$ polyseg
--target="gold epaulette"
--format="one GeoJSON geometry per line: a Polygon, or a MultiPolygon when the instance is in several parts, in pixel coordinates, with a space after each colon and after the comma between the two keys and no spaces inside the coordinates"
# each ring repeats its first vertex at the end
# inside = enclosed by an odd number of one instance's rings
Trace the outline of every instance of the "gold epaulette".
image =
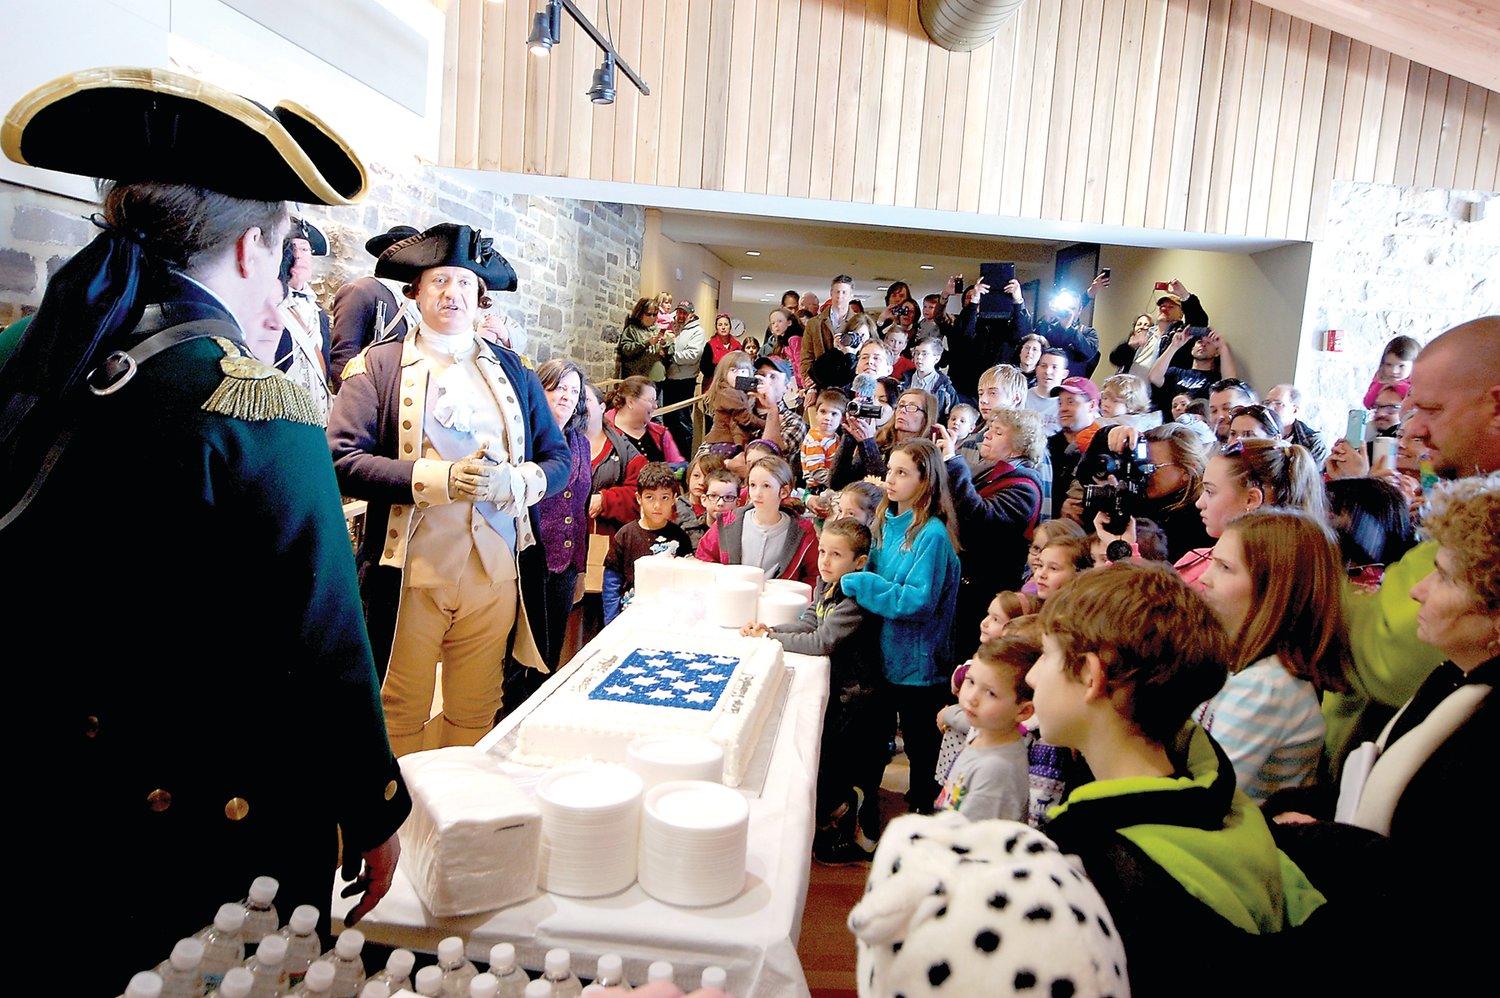
{"type": "Polygon", "coordinates": [[[340,380],[346,380],[357,375],[362,375],[366,373],[366,347],[347,362],[340,376],[340,380]]]}
{"type": "Polygon", "coordinates": [[[249,356],[244,356],[232,341],[214,336],[215,341],[224,352],[220,367],[225,377],[201,408],[206,411],[248,421],[263,421],[282,419],[319,427],[326,425],[312,400],[304,389],[285,377],[275,368],[249,356]]]}

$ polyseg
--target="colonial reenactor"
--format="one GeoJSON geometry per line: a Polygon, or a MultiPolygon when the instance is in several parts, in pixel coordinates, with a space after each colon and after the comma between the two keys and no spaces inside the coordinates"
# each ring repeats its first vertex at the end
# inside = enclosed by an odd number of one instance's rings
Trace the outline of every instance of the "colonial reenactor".
{"type": "Polygon", "coordinates": [[[47,879],[45,890],[28,892],[28,916],[42,925],[70,925],[84,912],[109,910],[108,925],[67,968],[69,992],[117,995],[134,972],[153,965],[262,873],[280,880],[279,910],[308,902],[328,911],[340,839],[349,891],[365,895],[345,921],[358,920],[387,890],[400,852],[395,832],[411,807],[385,734],[338,489],[315,407],[303,390],[248,353],[243,332],[281,328],[279,267],[289,222],[286,200],[344,206],[364,194],[364,166],[321,121],[294,104],[266,107],[191,77],[160,69],[87,70],[49,82],[20,99],[0,128],[0,147],[16,162],[102,179],[101,235],[58,270],[0,383],[0,560],[11,570],[7,618],[37,636],[45,655],[11,657],[29,689],[15,742],[28,750],[16,794],[37,826],[26,838],[25,861],[47,879]]]}
{"type": "Polygon", "coordinates": [[[314,258],[328,256],[329,245],[325,234],[304,219],[293,219],[292,236],[287,239],[284,280],[288,291],[281,305],[283,327],[271,363],[291,380],[306,390],[320,411],[325,423],[332,397],[329,385],[329,373],[331,340],[329,315],[321,306],[309,282],[314,258]]]}
{"type": "Polygon", "coordinates": [[[404,340],[371,345],[349,364],[330,419],[328,437],[343,494],[370,502],[360,568],[376,661],[386,668],[382,696],[391,742],[398,755],[420,748],[434,695],[436,664],[442,661],[443,713],[438,741],[444,745],[473,744],[491,727],[502,698],[502,677],[508,651],[523,665],[543,671],[545,562],[538,544],[537,501],[566,485],[573,459],[537,377],[514,353],[475,336],[477,309],[490,306],[489,293],[516,289],[515,271],[479,232],[464,225],[440,224],[388,248],[377,261],[376,276],[400,281],[420,311],[420,327],[404,340]]]}
{"type": "MultiPolygon", "coordinates": [[[[337,392],[346,365],[367,345],[391,339],[403,339],[419,322],[414,302],[404,296],[401,282],[377,276],[360,277],[341,286],[335,294],[332,309],[332,343],[330,366],[332,388],[337,392]]],[[[366,251],[377,258],[394,243],[418,235],[418,230],[408,225],[396,225],[384,233],[371,237],[365,244],[366,251]]]]}

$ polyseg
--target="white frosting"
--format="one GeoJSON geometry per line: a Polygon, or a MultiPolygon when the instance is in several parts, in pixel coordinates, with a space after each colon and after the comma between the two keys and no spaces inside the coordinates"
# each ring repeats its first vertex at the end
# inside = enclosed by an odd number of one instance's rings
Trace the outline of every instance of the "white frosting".
{"type": "Polygon", "coordinates": [[[640,629],[625,632],[611,652],[595,657],[519,725],[514,759],[529,765],[552,766],[581,759],[625,764],[630,741],[643,736],[687,735],[708,738],[724,750],[723,782],[731,787],[740,785],[785,673],[781,643],[765,638],[746,638],[730,634],[710,636],[640,629]],[[717,704],[710,710],[594,699],[588,696],[633,652],[642,648],[710,653],[739,659],[717,704]]]}

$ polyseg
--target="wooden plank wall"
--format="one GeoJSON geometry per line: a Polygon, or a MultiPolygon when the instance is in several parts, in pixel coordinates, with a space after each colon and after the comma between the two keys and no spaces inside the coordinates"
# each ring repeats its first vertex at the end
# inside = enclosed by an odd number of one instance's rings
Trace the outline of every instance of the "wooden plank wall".
{"type": "MultiPolygon", "coordinates": [[[[1248,0],[1032,0],[992,43],[970,53],[951,53],[931,43],[920,26],[913,0],[610,0],[608,25],[624,58],[648,80],[653,95],[642,98],[622,73],[615,105],[596,109],[584,96],[599,53],[565,15],[561,42],[546,59],[529,58],[524,45],[531,21],[527,0],[434,0],[448,12],[442,162],[459,167],[1153,228],[1295,239],[1318,238],[1332,179],[1484,190],[1500,189],[1500,95],[1248,0]]],[[[578,6],[604,30],[605,0],[577,0],[578,6]]]]}

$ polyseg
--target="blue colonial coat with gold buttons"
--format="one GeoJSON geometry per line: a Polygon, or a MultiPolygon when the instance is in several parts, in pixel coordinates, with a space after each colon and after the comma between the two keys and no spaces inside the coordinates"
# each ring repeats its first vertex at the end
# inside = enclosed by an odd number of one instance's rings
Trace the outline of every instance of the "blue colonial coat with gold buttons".
{"type": "MultiPolygon", "coordinates": [[[[370,637],[378,670],[383,675],[389,661],[398,611],[406,544],[414,526],[417,503],[413,489],[417,458],[422,457],[427,378],[412,338],[373,345],[350,363],[330,419],[327,438],[343,493],[369,502],[359,568],[370,637]]],[[[521,410],[519,432],[508,435],[522,438],[518,460],[538,465],[546,481],[546,496],[564,489],[571,473],[572,455],[551,411],[539,379],[514,353],[478,338],[480,370],[498,368],[521,410]]],[[[540,649],[546,647],[545,597],[546,565],[541,544],[532,544],[516,553],[519,600],[512,655],[525,666],[546,671],[540,649]]],[[[527,512],[532,537],[539,536],[538,508],[534,504],[527,512]]],[[[498,389],[499,381],[486,376],[498,389]]]]}
{"type": "MultiPolygon", "coordinates": [[[[411,808],[386,736],[348,536],[322,430],[296,401],[302,390],[251,358],[237,340],[201,338],[173,347],[143,364],[132,381],[107,398],[90,397],[62,458],[24,516],[0,535],[8,585],[9,672],[18,679],[13,709],[22,722],[9,769],[20,785],[11,813],[26,829],[12,844],[11,866],[42,878],[22,901],[38,925],[93,924],[68,983],[72,993],[117,993],[131,974],[163,959],[175,941],[210,922],[219,904],[243,898],[252,877],[268,873],[282,882],[276,905],[284,918],[301,902],[329,911],[340,835],[345,850],[363,852],[390,838],[411,808]]],[[[146,300],[195,302],[215,318],[234,321],[202,287],[172,276],[146,300]]]]}

